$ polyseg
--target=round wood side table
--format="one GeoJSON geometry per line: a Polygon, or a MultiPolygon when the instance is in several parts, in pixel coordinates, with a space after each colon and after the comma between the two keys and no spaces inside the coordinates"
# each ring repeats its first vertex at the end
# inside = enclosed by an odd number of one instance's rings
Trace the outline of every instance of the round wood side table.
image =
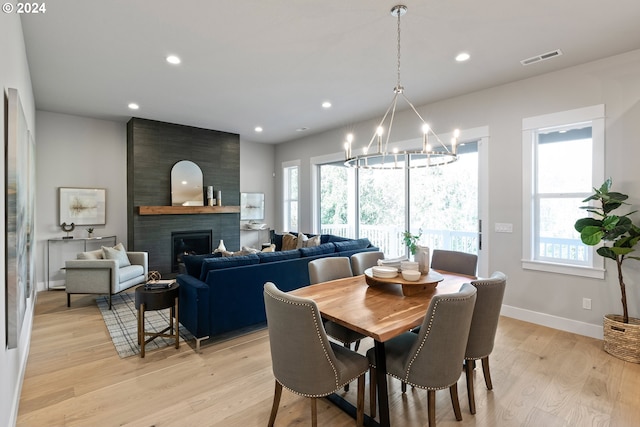
{"type": "Polygon", "coordinates": [[[179,349],[179,342],[178,289],[179,285],[174,282],[169,288],[161,289],[145,289],[145,285],[138,286],[135,290],[135,306],[138,311],[138,343],[141,347],[140,352],[141,359],[145,357],[145,345],[157,337],[175,338],[175,348],[179,349]],[[154,332],[147,332],[144,330],[145,324],[145,311],[162,310],[164,309],[170,309],[169,326],[158,333],[154,332]]]}

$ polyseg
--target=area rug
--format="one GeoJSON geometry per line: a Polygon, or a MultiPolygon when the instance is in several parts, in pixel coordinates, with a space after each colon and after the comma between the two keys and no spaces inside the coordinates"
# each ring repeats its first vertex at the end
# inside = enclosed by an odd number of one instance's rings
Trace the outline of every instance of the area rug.
{"type": "MultiPolygon", "coordinates": [[[[137,311],[135,307],[135,293],[122,293],[112,296],[112,311],[108,307],[108,297],[104,296],[98,297],[96,300],[115,347],[120,357],[123,358],[139,354],[140,350],[137,340],[137,311]]],[[[169,309],[145,312],[145,331],[152,332],[159,332],[169,325],[169,309]]],[[[145,353],[155,349],[175,345],[175,340],[168,338],[158,337],[145,345],[145,353]]],[[[193,335],[180,324],[179,333],[182,342],[194,339],[193,335]]]]}

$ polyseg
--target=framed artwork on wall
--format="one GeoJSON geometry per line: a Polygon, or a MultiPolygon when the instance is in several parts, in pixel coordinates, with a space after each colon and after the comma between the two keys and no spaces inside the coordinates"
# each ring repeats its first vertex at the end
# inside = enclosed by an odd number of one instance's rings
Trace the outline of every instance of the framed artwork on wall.
{"type": "Polygon", "coordinates": [[[5,258],[6,340],[6,347],[10,349],[18,346],[28,299],[34,295],[33,276],[35,269],[35,255],[33,251],[34,212],[33,203],[35,192],[35,183],[33,171],[35,164],[33,137],[29,130],[26,118],[17,89],[8,88],[5,100],[7,110],[5,156],[5,207],[6,211],[5,222],[6,231],[5,236],[6,254],[5,258]]]}
{"type": "Polygon", "coordinates": [[[240,202],[241,211],[240,220],[264,220],[264,193],[241,193],[241,197],[240,202]]]}
{"type": "Polygon", "coordinates": [[[106,225],[106,189],[94,188],[65,188],[61,187],[59,190],[59,224],[92,225],[106,225]]]}

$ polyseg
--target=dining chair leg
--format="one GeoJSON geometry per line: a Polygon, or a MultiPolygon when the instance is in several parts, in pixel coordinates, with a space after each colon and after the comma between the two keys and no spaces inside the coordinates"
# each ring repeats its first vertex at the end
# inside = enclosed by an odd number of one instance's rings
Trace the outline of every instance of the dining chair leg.
{"type": "Polygon", "coordinates": [[[355,343],[354,351],[357,352],[359,350],[360,340],[357,340],[355,343]]]}
{"type": "Polygon", "coordinates": [[[374,367],[370,367],[369,371],[370,385],[369,384],[370,390],[370,417],[375,419],[376,415],[376,394],[377,396],[376,370],[374,367]]]}
{"type": "Polygon", "coordinates": [[[312,427],[317,427],[317,399],[315,398],[310,398],[311,404],[312,423],[312,427]]]}
{"type": "Polygon", "coordinates": [[[364,373],[358,377],[357,388],[357,412],[356,425],[360,427],[364,425],[364,404],[365,382],[365,375],[364,373]]]}
{"type": "Polygon", "coordinates": [[[406,393],[407,387],[407,386],[406,382],[402,381],[401,384],[401,391],[402,393],[406,393]]]}
{"type": "Polygon", "coordinates": [[[471,414],[475,414],[476,412],[474,393],[474,385],[473,372],[475,365],[474,360],[465,360],[464,366],[465,370],[465,375],[466,379],[469,407],[471,414]]]}
{"type": "Polygon", "coordinates": [[[427,393],[427,397],[428,419],[428,423],[429,427],[435,427],[436,425],[435,414],[435,390],[428,390],[427,393]]]}
{"type": "Polygon", "coordinates": [[[489,366],[489,357],[487,356],[481,359],[482,363],[483,372],[485,380],[485,383],[488,390],[492,390],[492,384],[489,366]]]}
{"type": "Polygon", "coordinates": [[[454,412],[457,421],[461,421],[462,420],[462,416],[459,402],[457,386],[457,383],[454,383],[449,389],[454,412]]]}
{"type": "Polygon", "coordinates": [[[275,381],[275,386],[273,403],[271,412],[268,424],[268,427],[273,427],[278,410],[279,405],[282,392],[282,385],[277,381],[275,381]]]}
{"type": "MultiPolygon", "coordinates": [[[[343,343],[343,346],[348,349],[352,349],[350,347],[350,343],[343,343]]],[[[344,391],[347,392],[349,391],[349,384],[347,383],[344,387],[344,391]]]]}

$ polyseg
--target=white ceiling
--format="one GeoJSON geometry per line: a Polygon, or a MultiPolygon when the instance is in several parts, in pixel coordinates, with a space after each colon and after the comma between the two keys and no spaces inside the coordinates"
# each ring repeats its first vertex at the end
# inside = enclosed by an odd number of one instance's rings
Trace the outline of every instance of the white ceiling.
{"type": "MultiPolygon", "coordinates": [[[[252,0],[232,1],[202,0],[58,0],[46,3],[46,14],[21,16],[37,109],[124,122],[133,116],[237,133],[249,141],[277,143],[383,115],[391,99],[396,81],[396,20],[389,12],[398,1],[346,0],[252,0]],[[177,67],[165,63],[167,54],[177,54],[183,61],[177,67]],[[126,107],[131,101],[141,105],[136,113],[126,107]],[[334,107],[325,111],[320,104],[327,99],[334,107]],[[253,128],[262,125],[264,132],[256,135],[253,128]],[[298,128],[309,128],[304,134],[298,128]]],[[[640,0],[407,0],[408,13],[402,18],[401,80],[410,101],[419,105],[556,70],[640,48],[640,0]],[[563,56],[524,67],[519,60],[561,48],[563,56]],[[457,64],[453,57],[463,50],[471,54],[471,60],[457,64]]]]}

